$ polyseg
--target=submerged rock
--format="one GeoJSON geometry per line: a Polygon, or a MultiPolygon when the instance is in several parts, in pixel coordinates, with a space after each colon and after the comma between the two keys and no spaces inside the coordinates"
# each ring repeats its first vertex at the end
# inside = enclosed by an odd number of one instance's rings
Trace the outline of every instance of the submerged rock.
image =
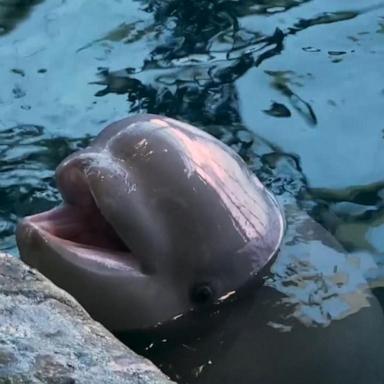
{"type": "Polygon", "coordinates": [[[0,383],[49,383],[53,384],[98,383],[166,384],[171,382],[149,361],[131,351],[116,339],[98,323],[92,320],[82,307],[68,294],[55,286],[38,272],[29,268],[18,259],[4,254],[0,254],[0,383]]]}

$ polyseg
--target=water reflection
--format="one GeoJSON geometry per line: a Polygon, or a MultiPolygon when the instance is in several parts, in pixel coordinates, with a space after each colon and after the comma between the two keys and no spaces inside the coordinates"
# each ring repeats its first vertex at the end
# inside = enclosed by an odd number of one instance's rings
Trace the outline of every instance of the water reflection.
{"type": "Polygon", "coordinates": [[[0,131],[0,170],[1,176],[0,199],[0,249],[15,252],[15,242],[14,235],[15,225],[18,217],[22,217],[37,212],[49,209],[56,205],[61,200],[53,180],[54,171],[59,162],[66,156],[76,150],[86,145],[89,139],[73,140],[58,137],[53,138],[46,134],[42,126],[28,125],[20,125],[0,131]]]}

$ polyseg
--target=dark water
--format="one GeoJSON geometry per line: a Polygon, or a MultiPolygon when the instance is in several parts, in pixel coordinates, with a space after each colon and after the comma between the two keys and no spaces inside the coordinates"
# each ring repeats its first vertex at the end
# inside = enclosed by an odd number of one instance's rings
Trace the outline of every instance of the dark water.
{"type": "Polygon", "coordinates": [[[369,280],[379,298],[383,296],[384,226],[384,3],[379,1],[283,0],[245,1],[223,0],[200,1],[182,0],[123,1],[79,0],[73,1],[51,0],[42,1],[2,0],[0,7],[0,249],[17,254],[13,232],[17,218],[50,208],[60,201],[53,178],[54,168],[66,155],[85,145],[107,123],[136,112],[151,112],[182,119],[206,129],[236,149],[249,165],[276,194],[289,194],[299,201],[300,206],[332,233],[351,254],[359,258],[362,271],[369,280]]]}

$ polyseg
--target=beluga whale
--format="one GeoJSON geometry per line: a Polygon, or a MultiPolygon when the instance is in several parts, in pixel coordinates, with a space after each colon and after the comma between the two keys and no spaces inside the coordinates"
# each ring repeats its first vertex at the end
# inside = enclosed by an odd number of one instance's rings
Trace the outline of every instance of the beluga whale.
{"type": "Polygon", "coordinates": [[[193,126],[170,118],[147,114],[127,118],[107,126],[94,140],[90,146],[66,158],[57,168],[55,181],[64,201],[60,206],[49,211],[25,218],[17,226],[17,240],[21,258],[74,296],[96,320],[115,331],[150,327],[196,307],[212,302],[241,287],[249,280],[259,277],[277,254],[284,232],[284,219],[279,204],[234,151],[212,136],[193,126]]]}

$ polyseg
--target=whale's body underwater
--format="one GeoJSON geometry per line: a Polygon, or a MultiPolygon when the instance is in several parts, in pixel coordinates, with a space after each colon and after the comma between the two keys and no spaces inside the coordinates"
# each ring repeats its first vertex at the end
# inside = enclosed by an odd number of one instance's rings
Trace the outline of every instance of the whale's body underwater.
{"type": "MultiPolygon", "coordinates": [[[[17,240],[22,259],[73,295],[93,317],[115,332],[147,329],[199,308],[206,308],[261,277],[269,267],[281,247],[283,253],[293,251],[294,237],[283,240],[285,227],[283,214],[277,202],[235,152],[213,137],[190,125],[157,115],[139,115],[113,123],[101,132],[89,147],[70,156],[61,163],[56,172],[57,185],[63,197],[63,204],[53,210],[23,219],[17,227],[17,240]]],[[[260,287],[226,316],[232,321],[221,322],[197,345],[208,352],[229,331],[232,342],[226,342],[222,354],[214,352],[217,363],[197,380],[208,383],[242,382],[289,383],[358,383],[371,384],[384,382],[384,369],[377,355],[383,356],[383,315],[378,305],[361,284],[357,284],[352,293],[364,298],[364,303],[350,311],[343,308],[345,315],[320,330],[298,324],[287,333],[268,325],[275,319],[276,309],[284,297],[269,287],[260,287]]],[[[296,253],[333,250],[339,246],[310,218],[304,220],[305,233],[321,244],[320,248],[302,246],[296,253]]],[[[171,348],[166,358],[185,366],[179,347],[171,348]]],[[[295,223],[295,215],[288,211],[287,222],[295,223]]],[[[202,352],[196,362],[189,356],[191,364],[201,365],[202,352]]]]}

